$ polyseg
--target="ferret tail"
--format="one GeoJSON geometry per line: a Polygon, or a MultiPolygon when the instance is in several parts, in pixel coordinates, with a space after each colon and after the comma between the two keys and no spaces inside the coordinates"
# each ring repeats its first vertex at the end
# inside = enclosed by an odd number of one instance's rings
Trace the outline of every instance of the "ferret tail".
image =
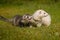
{"type": "Polygon", "coordinates": [[[10,22],[9,19],[6,18],[2,16],[0,16],[0,20],[7,22],[10,22]]]}

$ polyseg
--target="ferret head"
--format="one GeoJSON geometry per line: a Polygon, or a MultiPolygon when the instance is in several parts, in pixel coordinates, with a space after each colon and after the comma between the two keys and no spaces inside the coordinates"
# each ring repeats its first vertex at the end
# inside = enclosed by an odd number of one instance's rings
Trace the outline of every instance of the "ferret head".
{"type": "Polygon", "coordinates": [[[33,17],[32,16],[28,14],[24,14],[26,15],[23,15],[23,19],[25,20],[29,20],[33,17]]]}
{"type": "Polygon", "coordinates": [[[37,18],[35,17],[40,18],[45,17],[49,14],[43,10],[38,10],[33,14],[33,17],[37,18]]]}

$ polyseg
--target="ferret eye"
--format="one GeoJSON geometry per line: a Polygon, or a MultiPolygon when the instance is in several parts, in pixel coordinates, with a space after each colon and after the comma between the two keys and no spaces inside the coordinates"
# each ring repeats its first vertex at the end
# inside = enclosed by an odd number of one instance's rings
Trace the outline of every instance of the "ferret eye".
{"type": "Polygon", "coordinates": [[[45,14],[45,13],[44,12],[44,14],[45,14]]]}

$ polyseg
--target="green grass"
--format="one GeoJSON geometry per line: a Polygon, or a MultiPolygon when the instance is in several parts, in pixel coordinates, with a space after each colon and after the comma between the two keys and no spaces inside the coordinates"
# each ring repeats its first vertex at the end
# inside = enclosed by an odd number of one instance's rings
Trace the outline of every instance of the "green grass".
{"type": "Polygon", "coordinates": [[[10,24],[12,23],[3,22],[5,21],[0,21],[0,40],[60,40],[60,3],[50,4],[42,4],[39,2],[26,2],[28,3],[24,3],[21,5],[9,5],[11,4],[7,5],[6,4],[4,5],[0,5],[0,15],[1,15],[7,18],[10,18],[17,14],[22,15],[27,14],[31,14],[32,15],[36,10],[41,9],[45,10],[51,15],[52,21],[51,25],[48,27],[43,26],[39,28],[37,27],[31,27],[33,28],[25,27],[21,28],[18,26],[14,26],[10,24]]]}

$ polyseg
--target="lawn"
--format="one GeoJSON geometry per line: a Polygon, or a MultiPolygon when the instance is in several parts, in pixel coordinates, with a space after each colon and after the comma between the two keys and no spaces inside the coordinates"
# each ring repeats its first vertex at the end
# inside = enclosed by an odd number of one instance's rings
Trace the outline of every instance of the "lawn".
{"type": "Polygon", "coordinates": [[[15,3],[9,4],[0,4],[0,15],[1,15],[7,18],[11,18],[15,15],[20,14],[18,15],[31,14],[32,15],[36,10],[41,9],[42,9],[48,12],[51,16],[52,21],[50,26],[49,27],[41,26],[40,28],[36,27],[28,28],[30,27],[22,27],[22,28],[18,26],[14,26],[10,23],[6,22],[0,20],[0,40],[60,40],[60,3],[59,2],[55,3],[47,3],[49,2],[45,3],[46,2],[41,3],[38,1],[30,1],[26,2],[28,1],[24,1],[21,3],[13,4],[15,3]]]}

